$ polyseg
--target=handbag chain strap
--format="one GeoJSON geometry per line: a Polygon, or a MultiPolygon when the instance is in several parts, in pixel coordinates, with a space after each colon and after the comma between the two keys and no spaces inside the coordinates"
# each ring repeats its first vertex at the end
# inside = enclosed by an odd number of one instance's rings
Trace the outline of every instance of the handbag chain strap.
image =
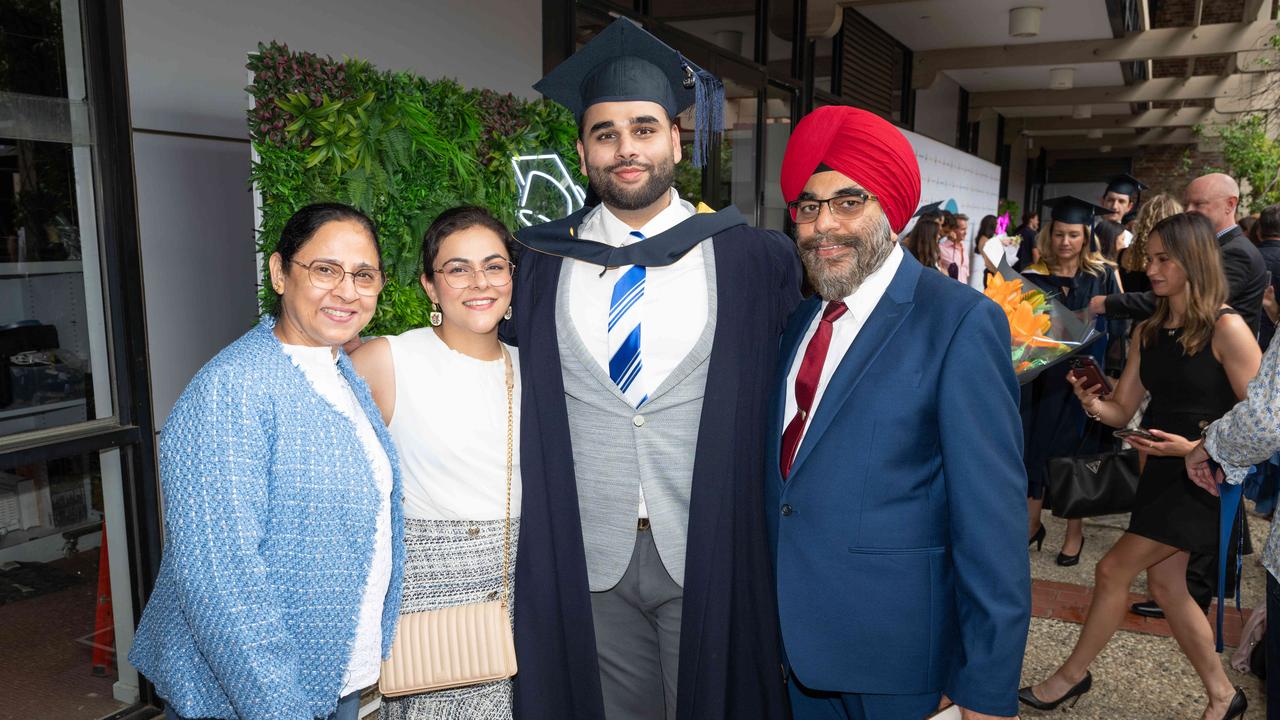
{"type": "Polygon", "coordinates": [[[508,607],[510,590],[511,501],[513,474],[513,452],[514,420],[513,415],[514,373],[510,354],[505,346],[501,346],[505,367],[505,381],[508,413],[506,461],[506,507],[504,531],[503,560],[503,578],[502,603],[504,609],[508,607]]]}

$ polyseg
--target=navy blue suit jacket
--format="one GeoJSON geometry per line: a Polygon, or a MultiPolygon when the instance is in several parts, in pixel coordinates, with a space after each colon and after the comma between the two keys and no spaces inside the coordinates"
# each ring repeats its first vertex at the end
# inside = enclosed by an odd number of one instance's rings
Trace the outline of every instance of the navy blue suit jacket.
{"type": "Polygon", "coordinates": [[[809,689],[846,693],[912,694],[942,691],[963,707],[995,715],[1016,715],[1016,696],[1031,608],[1022,437],[1018,409],[1018,386],[1009,355],[1010,337],[1006,319],[997,305],[968,287],[922,266],[908,253],[880,301],[839,364],[813,415],[787,481],[780,476],[779,459],[787,376],[809,325],[824,303],[814,296],[797,307],[783,336],[770,414],[766,464],[766,523],[775,555],[779,614],[786,658],[795,676],[809,689]]]}

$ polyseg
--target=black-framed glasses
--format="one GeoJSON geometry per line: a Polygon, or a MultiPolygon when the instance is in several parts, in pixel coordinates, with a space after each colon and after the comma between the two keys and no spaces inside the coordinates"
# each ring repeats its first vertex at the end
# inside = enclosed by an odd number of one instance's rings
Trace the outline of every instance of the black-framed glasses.
{"type": "Polygon", "coordinates": [[[476,269],[466,262],[458,261],[450,262],[439,268],[434,269],[434,272],[442,276],[447,284],[454,289],[463,289],[473,286],[477,281],[478,274],[482,273],[486,279],[489,286],[496,287],[505,286],[511,282],[515,267],[514,263],[505,259],[492,259],[476,269]]]}
{"type": "Polygon", "coordinates": [[[355,271],[347,271],[340,265],[328,261],[318,260],[306,264],[293,259],[292,263],[307,269],[311,284],[318,289],[332,290],[342,284],[347,274],[351,275],[357,294],[364,296],[376,296],[385,285],[385,277],[383,272],[375,268],[362,268],[355,271]]]}
{"type": "Polygon", "coordinates": [[[803,199],[790,202],[787,206],[793,221],[798,224],[805,224],[814,222],[818,219],[822,206],[826,205],[832,216],[841,219],[855,219],[861,214],[868,201],[875,199],[873,195],[860,191],[849,193],[844,193],[825,199],[803,199]]]}

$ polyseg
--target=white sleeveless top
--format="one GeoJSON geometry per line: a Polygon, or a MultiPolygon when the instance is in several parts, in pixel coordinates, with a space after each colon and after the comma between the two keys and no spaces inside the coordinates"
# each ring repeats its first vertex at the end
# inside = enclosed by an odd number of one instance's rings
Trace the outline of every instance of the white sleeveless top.
{"type": "MultiPolygon", "coordinates": [[[[387,337],[392,355],[396,387],[395,408],[389,429],[400,454],[404,492],[404,513],[407,518],[445,520],[500,520],[506,516],[507,405],[504,360],[480,361],[449,348],[429,326],[387,337]]],[[[520,461],[520,400],[521,386],[517,349],[508,346],[514,369],[512,517],[519,517],[521,505],[520,461]]]]}

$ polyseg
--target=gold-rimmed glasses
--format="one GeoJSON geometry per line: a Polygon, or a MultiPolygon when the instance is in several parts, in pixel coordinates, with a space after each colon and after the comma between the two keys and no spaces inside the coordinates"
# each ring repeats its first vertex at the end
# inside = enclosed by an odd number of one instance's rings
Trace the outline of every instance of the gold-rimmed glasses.
{"type": "Polygon", "coordinates": [[[318,260],[306,264],[293,259],[292,263],[307,269],[311,284],[318,289],[331,290],[341,285],[347,275],[351,275],[357,294],[364,296],[376,296],[385,284],[384,272],[375,268],[361,268],[354,271],[347,271],[340,265],[328,261],[318,260]]]}
{"type": "Polygon", "coordinates": [[[478,274],[483,274],[489,286],[496,287],[505,286],[511,282],[515,267],[514,263],[505,259],[493,259],[485,262],[480,268],[474,268],[468,263],[461,261],[454,261],[434,270],[435,273],[442,275],[449,286],[455,289],[464,289],[472,286],[477,283],[478,274]]]}

